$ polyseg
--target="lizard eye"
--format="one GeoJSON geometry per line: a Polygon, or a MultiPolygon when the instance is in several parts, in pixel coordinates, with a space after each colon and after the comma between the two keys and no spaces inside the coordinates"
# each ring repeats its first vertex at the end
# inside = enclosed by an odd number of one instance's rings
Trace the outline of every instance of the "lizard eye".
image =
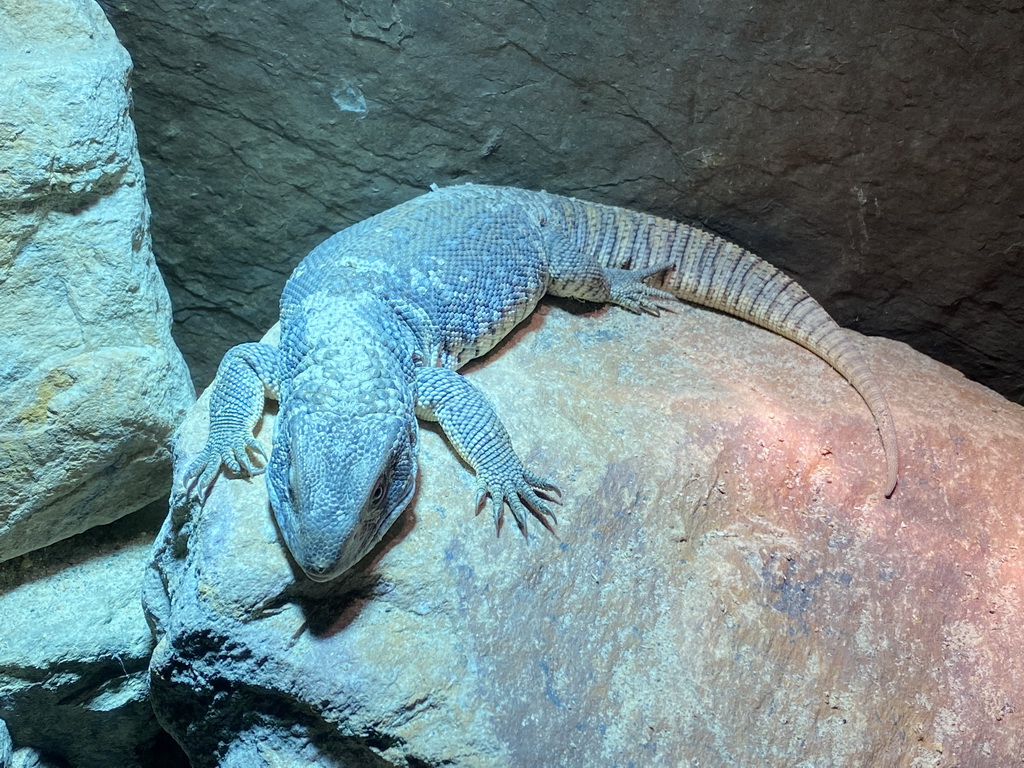
{"type": "Polygon", "coordinates": [[[381,478],[374,487],[370,499],[371,503],[375,504],[379,504],[384,497],[385,493],[385,482],[381,478]]]}

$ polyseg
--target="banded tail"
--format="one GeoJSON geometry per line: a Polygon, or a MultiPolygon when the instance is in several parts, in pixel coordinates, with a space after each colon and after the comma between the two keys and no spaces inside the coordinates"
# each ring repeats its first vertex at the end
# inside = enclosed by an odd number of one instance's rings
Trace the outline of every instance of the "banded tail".
{"type": "Polygon", "coordinates": [[[893,419],[879,383],[850,337],[812,297],[790,277],[747,250],[716,235],[688,225],[624,209],[560,197],[560,209],[575,245],[586,253],[595,254],[603,267],[641,269],[662,264],[670,264],[663,276],[650,281],[652,285],[689,302],[713,308],[741,318],[795,341],[823,359],[845,378],[861,396],[874,417],[887,460],[886,497],[891,497],[899,477],[899,447],[893,419]]]}

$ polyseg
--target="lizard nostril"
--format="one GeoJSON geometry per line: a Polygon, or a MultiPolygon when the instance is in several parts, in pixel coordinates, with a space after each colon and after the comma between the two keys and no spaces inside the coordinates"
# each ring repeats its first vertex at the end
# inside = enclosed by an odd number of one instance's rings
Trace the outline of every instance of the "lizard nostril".
{"type": "Polygon", "coordinates": [[[333,575],[331,566],[319,566],[311,564],[303,564],[302,569],[311,580],[317,582],[325,582],[330,580],[333,575]]]}

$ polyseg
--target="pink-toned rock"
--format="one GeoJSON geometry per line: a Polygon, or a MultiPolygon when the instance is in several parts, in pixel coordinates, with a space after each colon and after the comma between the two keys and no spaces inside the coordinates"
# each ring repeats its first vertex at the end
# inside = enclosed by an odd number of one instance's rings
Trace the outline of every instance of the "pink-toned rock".
{"type": "MultiPolygon", "coordinates": [[[[1024,410],[896,342],[864,338],[861,346],[888,394],[904,449],[901,482],[892,500],[883,497],[884,460],[869,412],[854,391],[826,365],[794,344],[730,318],[689,307],[663,318],[634,317],[616,309],[584,313],[544,309],[468,376],[491,396],[528,465],[560,482],[566,496],[556,539],[539,529],[526,545],[511,525],[496,539],[488,519],[472,516],[474,481],[436,433],[424,430],[416,504],[366,562],[333,584],[315,585],[296,574],[277,539],[262,480],[219,480],[203,511],[177,508],[165,526],[147,588],[147,606],[161,638],[151,664],[154,702],[162,721],[188,749],[195,765],[304,765],[316,760],[362,760],[365,765],[537,766],[637,765],[1000,766],[1018,764],[1024,749],[1024,653],[1017,635],[1024,622],[1024,479],[1024,410]]],[[[177,475],[206,437],[205,397],[178,433],[177,475]]],[[[260,435],[268,443],[274,417],[266,417],[260,435]]]]}

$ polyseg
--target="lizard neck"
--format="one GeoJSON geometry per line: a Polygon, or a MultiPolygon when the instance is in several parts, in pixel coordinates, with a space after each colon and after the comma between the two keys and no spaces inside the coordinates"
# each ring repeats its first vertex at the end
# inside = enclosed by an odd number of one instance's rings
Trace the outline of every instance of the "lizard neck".
{"type": "Polygon", "coordinates": [[[402,417],[413,412],[414,380],[414,361],[419,345],[415,332],[387,302],[371,297],[365,297],[360,300],[338,299],[318,307],[307,305],[300,324],[289,329],[282,341],[282,349],[293,362],[290,368],[292,375],[282,388],[281,403],[283,411],[293,408],[326,409],[350,416],[386,414],[402,417]]]}

